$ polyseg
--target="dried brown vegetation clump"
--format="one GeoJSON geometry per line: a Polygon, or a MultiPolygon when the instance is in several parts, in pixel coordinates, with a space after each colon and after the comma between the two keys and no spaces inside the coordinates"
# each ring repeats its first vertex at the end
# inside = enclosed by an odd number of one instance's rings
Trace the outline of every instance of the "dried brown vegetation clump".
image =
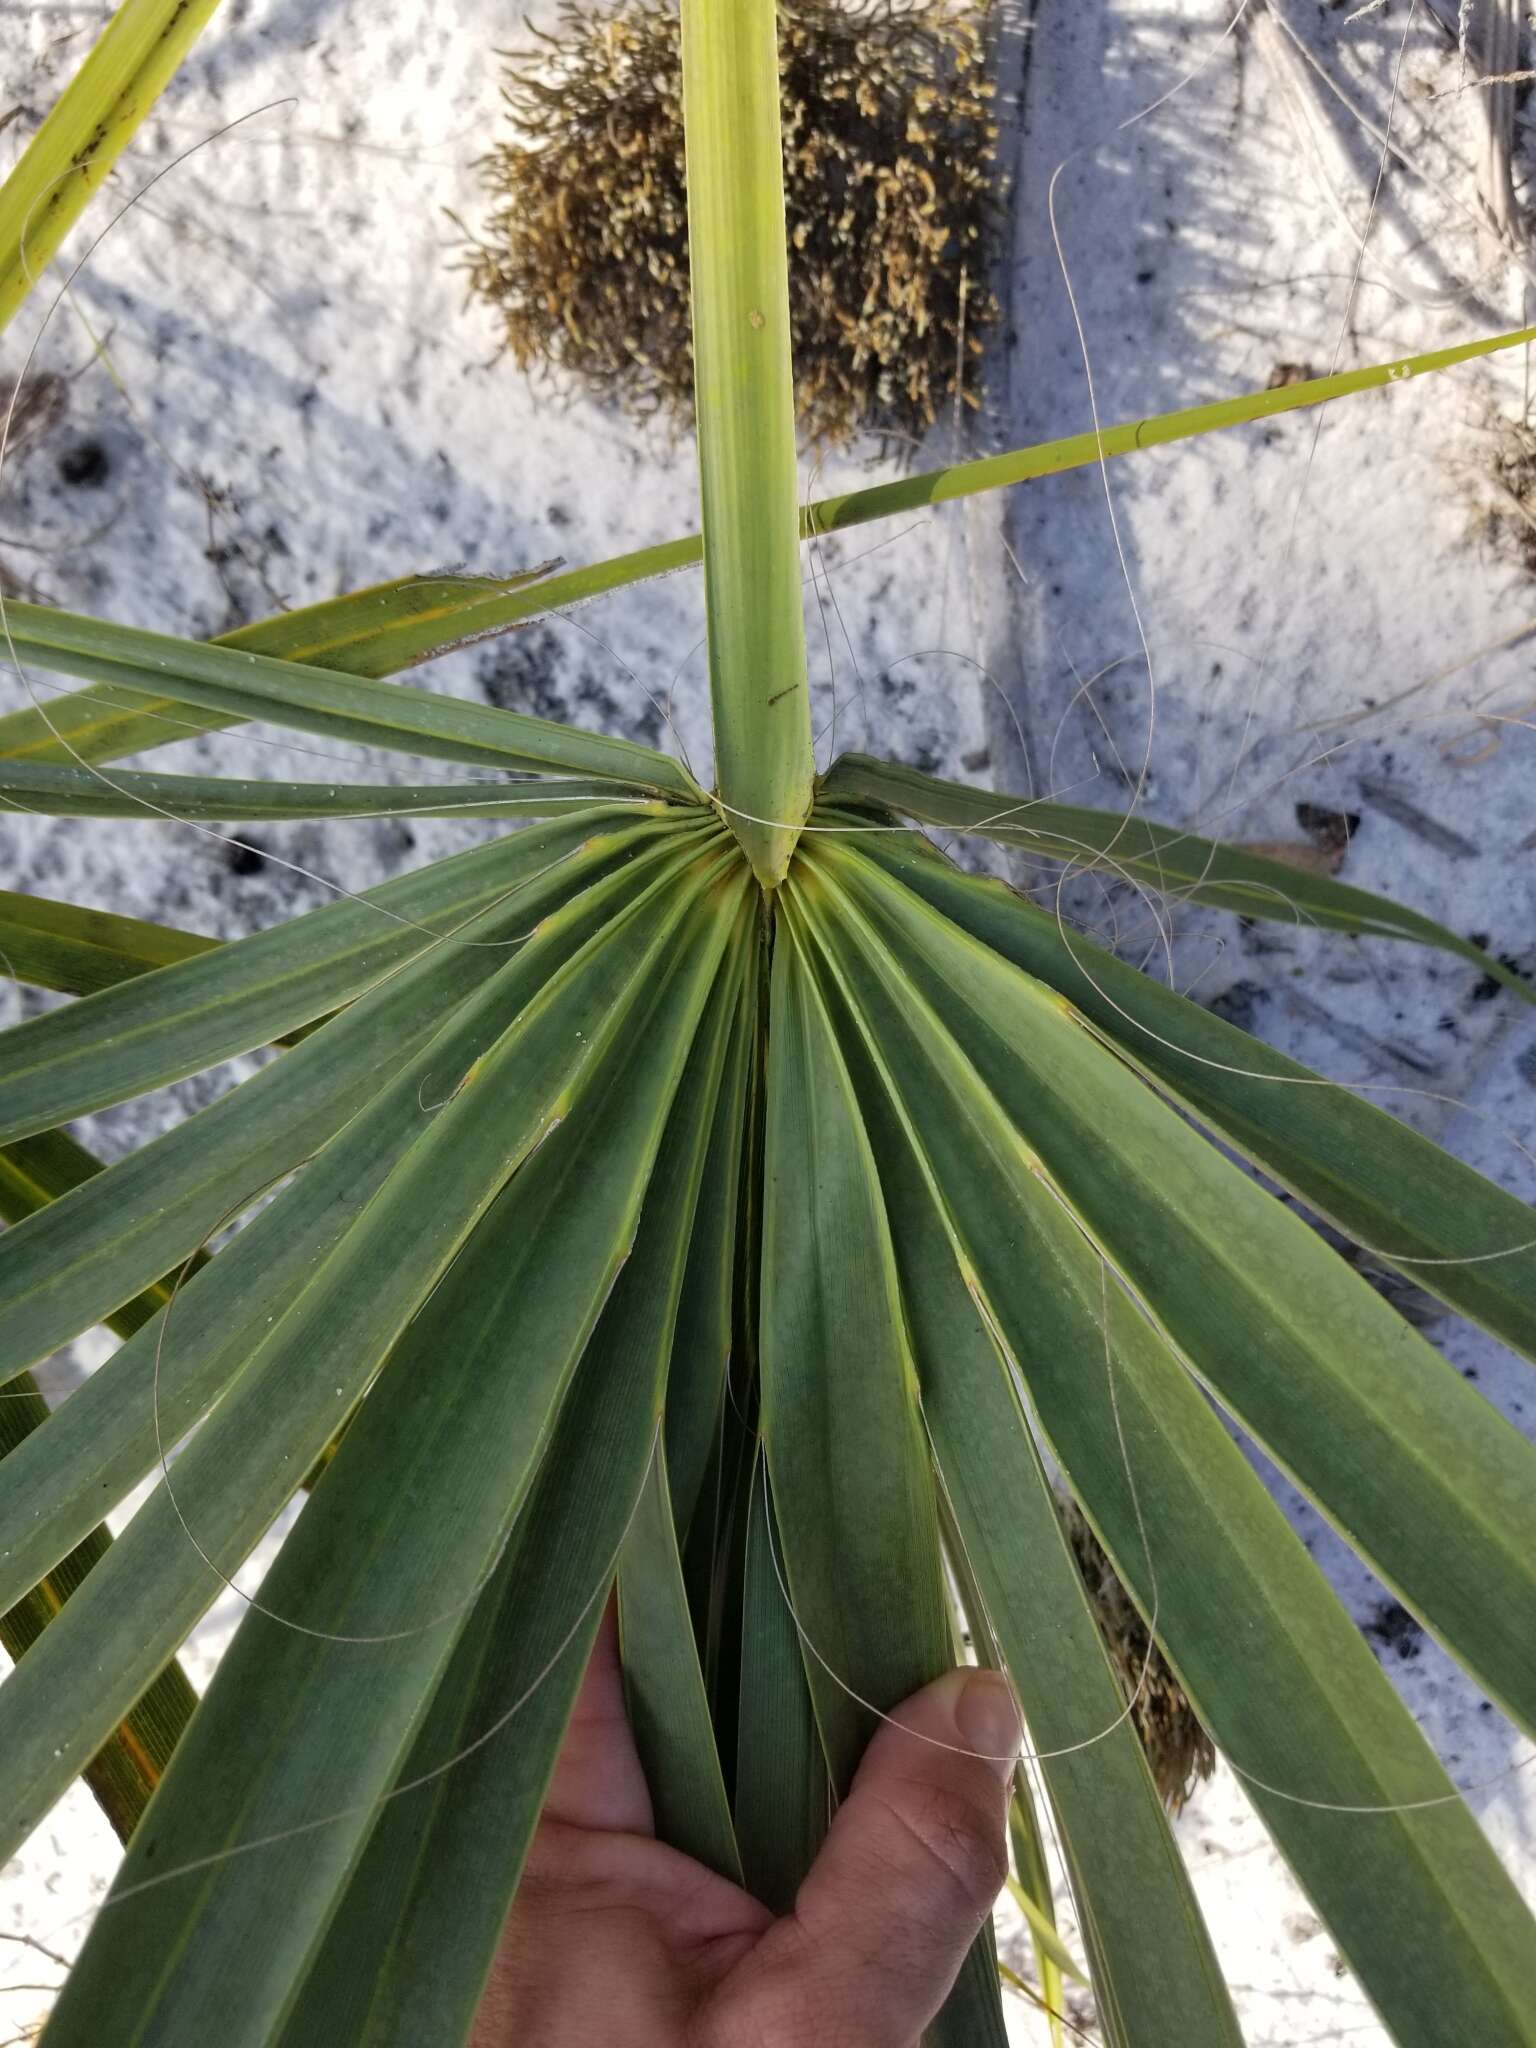
{"type": "Polygon", "coordinates": [[[1494,542],[1512,554],[1529,573],[1536,574],[1536,429],[1527,423],[1499,417],[1492,424],[1493,454],[1490,473],[1494,502],[1487,514],[1488,531],[1494,542]]]}
{"type": "Polygon", "coordinates": [[[1100,1630],[1162,1799],[1174,1814],[1181,1810],[1199,1781],[1210,1778],[1215,1766],[1215,1747],[1162,1653],[1150,1637],[1144,1621],[1080,1510],[1068,1499],[1060,1501],[1064,1525],[1099,1623],[1100,1630]]]}
{"type": "MultiPolygon", "coordinates": [[[[779,9],[792,326],[800,426],[807,441],[840,441],[861,430],[917,438],[958,398],[973,406],[982,336],[998,315],[984,278],[997,132],[983,48],[985,5],[928,0],[786,0],[779,9]]],[[[555,31],[509,59],[504,92],[516,131],[482,162],[492,213],[464,257],[472,291],[499,309],[507,348],[522,367],[557,366],[639,412],[692,416],[692,381],[679,26],[674,4],[629,0],[609,12],[589,12],[566,0],[555,31]]]]}

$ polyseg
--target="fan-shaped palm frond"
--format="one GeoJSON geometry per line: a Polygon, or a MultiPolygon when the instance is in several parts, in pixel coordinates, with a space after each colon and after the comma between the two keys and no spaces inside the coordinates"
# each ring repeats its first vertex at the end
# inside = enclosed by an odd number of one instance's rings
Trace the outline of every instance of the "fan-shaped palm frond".
{"type": "MultiPolygon", "coordinates": [[[[1399,2042],[1530,2042],[1536,1926],[1446,1773],[1224,1424],[1240,1423],[1517,1723],[1536,1734],[1536,1452],[1234,1153],[1506,1342],[1536,1357],[1536,1240],[1528,1208],[1396,1122],[1140,974],[999,883],[960,872],[917,829],[931,823],[1126,871],[1143,886],[1492,962],[1476,946],[1384,900],[1141,820],[971,790],[854,757],[813,778],[806,707],[770,0],[686,0],[706,568],[720,788],[651,749],[391,683],[391,672],[569,595],[569,580],[418,578],[202,646],[21,604],[6,607],[16,654],[91,687],[0,724],[0,798],[54,816],[361,818],[399,811],[543,820],[228,945],[32,897],[0,896],[0,960],[14,976],[77,997],[0,1036],[0,1377],[23,1396],[0,1444],[0,1612],[37,1620],[0,1698],[0,1858],[83,1771],[120,1792],[127,1858],[47,2031],[57,2048],[218,2038],[236,2048],[466,2040],[608,1588],[616,1582],[630,1706],[662,1834],[779,1909],[791,1903],[875,1719],[953,1660],[956,1596],[979,1655],[1011,1675],[1065,1854],[1106,2039],[1117,2048],[1230,2048],[1238,2024],[1057,1507],[1061,1475],[1189,1696],[1399,2042]],[[165,739],[252,718],[517,777],[468,785],[254,784],[93,766],[165,739]],[[100,1168],[61,1127],[268,1045],[283,1051],[143,1149],[100,1168]],[[205,1698],[192,1715],[172,1670],[177,1646],[297,1496],[302,1508],[205,1698]],[[111,1360],[51,1413],[23,1375],[101,1320],[124,1338],[111,1360]],[[171,1731],[127,1788],[111,1767],[145,1728],[171,1731]],[[103,1512],[159,1475],[120,1540],[98,1534],[103,1512]]],[[[932,2036],[938,2044],[1003,2042],[994,1956],[980,1942],[932,2036]]],[[[1013,1828],[1049,1991],[1072,1961],[1051,1933],[1033,1815],[1021,1791],[1013,1828]]]]}

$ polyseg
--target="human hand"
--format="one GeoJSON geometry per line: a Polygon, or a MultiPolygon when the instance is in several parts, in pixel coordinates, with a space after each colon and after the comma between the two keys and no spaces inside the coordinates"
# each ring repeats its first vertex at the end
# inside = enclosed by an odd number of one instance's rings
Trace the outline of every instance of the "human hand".
{"type": "Polygon", "coordinates": [[[943,2002],[1006,1874],[1005,1819],[1011,1764],[986,1760],[1015,1753],[1020,1731],[1007,1686],[993,1674],[968,1669],[947,1674],[914,1696],[876,1733],[791,1914],[777,1920],[739,1887],[655,1839],[650,1799],[624,1708],[615,1616],[611,1608],[600,1632],[477,2021],[472,2048],[912,2048],[943,2002]]]}

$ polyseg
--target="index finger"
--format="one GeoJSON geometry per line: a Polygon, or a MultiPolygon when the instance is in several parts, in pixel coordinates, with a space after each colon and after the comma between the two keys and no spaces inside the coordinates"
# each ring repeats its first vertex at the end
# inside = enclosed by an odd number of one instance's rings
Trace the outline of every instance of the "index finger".
{"type": "Polygon", "coordinates": [[[630,1727],[624,1698],[616,1595],[610,1594],[584,1681],[578,1695],[543,1809],[543,1819],[595,1831],[653,1835],[655,1827],[650,1797],[630,1727]]]}

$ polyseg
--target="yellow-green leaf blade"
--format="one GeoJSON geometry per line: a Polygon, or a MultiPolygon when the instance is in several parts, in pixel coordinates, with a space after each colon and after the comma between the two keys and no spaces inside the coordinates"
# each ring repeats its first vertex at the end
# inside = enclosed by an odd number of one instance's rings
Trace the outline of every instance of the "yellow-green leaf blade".
{"type": "Polygon", "coordinates": [[[334,739],[501,769],[592,775],[657,794],[688,798],[696,794],[690,777],[670,758],[636,742],[584,731],[532,716],[227,644],[193,641],[114,624],[15,600],[7,608],[10,642],[21,664],[158,695],[236,718],[262,719],[334,739]]]}
{"type": "MultiPolygon", "coordinates": [[[[381,679],[417,662],[510,629],[486,617],[548,571],[546,566],[508,577],[412,576],[279,614],[218,636],[214,644],[381,679]]],[[[60,764],[107,761],[243,722],[236,714],[191,707],[168,696],[108,685],[94,685],[77,691],[46,694],[40,703],[0,717],[0,757],[60,764]]]]}
{"type": "Polygon", "coordinates": [[[89,995],[134,977],[214,950],[221,942],[203,935],[98,910],[11,891],[0,891],[0,970],[16,981],[69,994],[89,995]]]}
{"type": "Polygon", "coordinates": [[[695,389],[699,439],[706,608],[718,785],[730,822],[766,888],[780,882],[811,802],[814,771],[799,548],[799,501],[789,327],[778,48],[775,0],[682,0],[682,57],[695,389]]]}
{"type": "Polygon", "coordinates": [[[827,801],[873,802],[929,825],[970,832],[1077,866],[1128,876],[1161,893],[1195,892],[1201,902],[1249,916],[1415,942],[1459,955],[1532,1002],[1536,996],[1518,976],[1481,947],[1393,900],[1188,832],[1117,812],[1019,797],[948,782],[908,767],[849,755],[837,763],[824,784],[827,801]]]}
{"type": "Polygon", "coordinates": [[[7,325],[49,263],[69,229],[105,179],[216,8],[219,0],[124,0],[0,190],[0,331],[7,325]]]}
{"type": "MultiPolygon", "coordinates": [[[[44,816],[258,822],[407,816],[490,820],[559,815],[569,809],[624,802],[621,786],[600,779],[544,778],[516,782],[468,781],[448,785],[325,783],[154,774],[117,768],[108,779],[76,764],[6,762],[0,757],[0,802],[10,802],[26,813],[44,816]]],[[[667,807],[657,799],[639,791],[630,802],[634,811],[659,816],[667,807]]]]}

